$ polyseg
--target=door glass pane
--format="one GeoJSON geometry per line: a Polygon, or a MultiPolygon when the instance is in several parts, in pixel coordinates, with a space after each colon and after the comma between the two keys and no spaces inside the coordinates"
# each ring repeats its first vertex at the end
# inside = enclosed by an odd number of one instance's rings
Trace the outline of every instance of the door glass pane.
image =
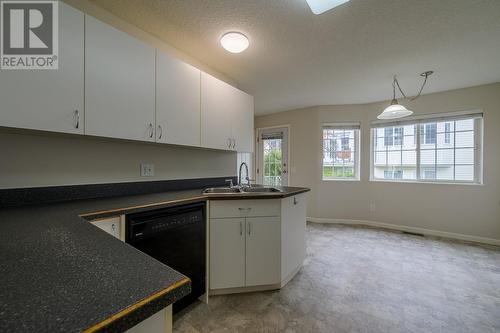
{"type": "Polygon", "coordinates": [[[283,166],[282,157],[282,139],[263,139],[264,166],[263,183],[264,185],[275,186],[282,186],[282,164],[283,166]]]}

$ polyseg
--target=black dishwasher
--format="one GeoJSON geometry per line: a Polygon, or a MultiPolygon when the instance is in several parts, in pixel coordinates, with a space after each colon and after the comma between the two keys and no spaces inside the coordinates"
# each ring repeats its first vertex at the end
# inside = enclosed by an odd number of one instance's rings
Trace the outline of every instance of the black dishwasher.
{"type": "Polygon", "coordinates": [[[192,292],[188,295],[173,304],[173,313],[177,312],[194,301],[206,292],[206,222],[205,203],[195,203],[186,205],[172,207],[127,215],[126,220],[126,242],[143,252],[190,278],[192,283],[192,292]]]}

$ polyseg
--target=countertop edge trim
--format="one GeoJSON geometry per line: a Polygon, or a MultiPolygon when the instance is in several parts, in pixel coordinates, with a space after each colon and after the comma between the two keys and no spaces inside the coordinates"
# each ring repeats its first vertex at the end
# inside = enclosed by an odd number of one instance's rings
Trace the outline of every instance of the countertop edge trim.
{"type": "Polygon", "coordinates": [[[156,202],[148,204],[133,206],[117,208],[113,209],[94,212],[79,214],[79,217],[84,218],[91,217],[97,215],[105,215],[114,213],[118,213],[122,214],[127,211],[132,210],[153,207],[158,206],[169,205],[188,202],[193,201],[205,201],[209,199],[208,197],[204,196],[196,196],[187,198],[168,201],[156,202]]]}
{"type": "Polygon", "coordinates": [[[185,284],[190,282],[190,278],[185,278],[178,281],[164,289],[152,295],[147,297],[132,305],[114,314],[100,322],[82,331],[82,333],[93,333],[98,331],[104,327],[119,319],[140,308],[146,304],[180,287],[185,284]]]}

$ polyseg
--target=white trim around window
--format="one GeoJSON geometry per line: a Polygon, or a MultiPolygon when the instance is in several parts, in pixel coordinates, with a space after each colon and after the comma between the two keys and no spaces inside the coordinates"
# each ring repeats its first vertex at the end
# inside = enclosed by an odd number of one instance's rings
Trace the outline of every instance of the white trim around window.
{"type": "Polygon", "coordinates": [[[371,123],[370,181],[376,181],[445,184],[466,184],[479,185],[483,183],[483,115],[481,111],[463,112],[421,116],[392,121],[375,121],[371,123]],[[393,137],[387,139],[386,135],[401,135],[401,130],[403,134],[402,142],[393,137]],[[395,174],[399,175],[397,180],[395,174]]]}
{"type": "Polygon", "coordinates": [[[360,123],[324,123],[321,128],[322,138],[321,171],[321,180],[326,181],[360,181],[360,123]]]}

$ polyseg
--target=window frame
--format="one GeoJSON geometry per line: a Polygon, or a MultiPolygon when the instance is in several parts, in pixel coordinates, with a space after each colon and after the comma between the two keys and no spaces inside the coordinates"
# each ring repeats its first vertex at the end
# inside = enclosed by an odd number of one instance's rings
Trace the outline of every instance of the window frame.
{"type": "MultiPolygon", "coordinates": [[[[320,166],[320,181],[360,181],[361,177],[360,176],[361,165],[360,161],[361,153],[360,155],[361,141],[361,125],[358,121],[358,123],[321,123],[321,143],[320,166]],[[353,177],[348,178],[340,177],[324,178],[323,174],[324,166],[324,156],[325,148],[324,131],[329,129],[332,130],[354,130],[354,168],[353,177]]],[[[342,141],[341,143],[339,148],[342,148],[342,141]]]]}
{"type": "Polygon", "coordinates": [[[484,116],[482,110],[473,110],[471,111],[457,112],[409,117],[400,121],[373,121],[370,127],[370,181],[381,182],[413,183],[428,184],[445,184],[468,185],[483,185],[483,156],[484,145],[483,141],[484,123],[484,116]],[[439,122],[473,119],[474,141],[474,180],[456,180],[434,179],[425,179],[421,174],[421,167],[420,163],[421,153],[421,142],[423,134],[421,130],[421,125],[432,121],[439,122]],[[403,126],[405,125],[415,125],[416,131],[415,135],[416,145],[416,179],[393,179],[375,178],[374,175],[375,141],[376,143],[375,133],[377,128],[403,126]]]}

